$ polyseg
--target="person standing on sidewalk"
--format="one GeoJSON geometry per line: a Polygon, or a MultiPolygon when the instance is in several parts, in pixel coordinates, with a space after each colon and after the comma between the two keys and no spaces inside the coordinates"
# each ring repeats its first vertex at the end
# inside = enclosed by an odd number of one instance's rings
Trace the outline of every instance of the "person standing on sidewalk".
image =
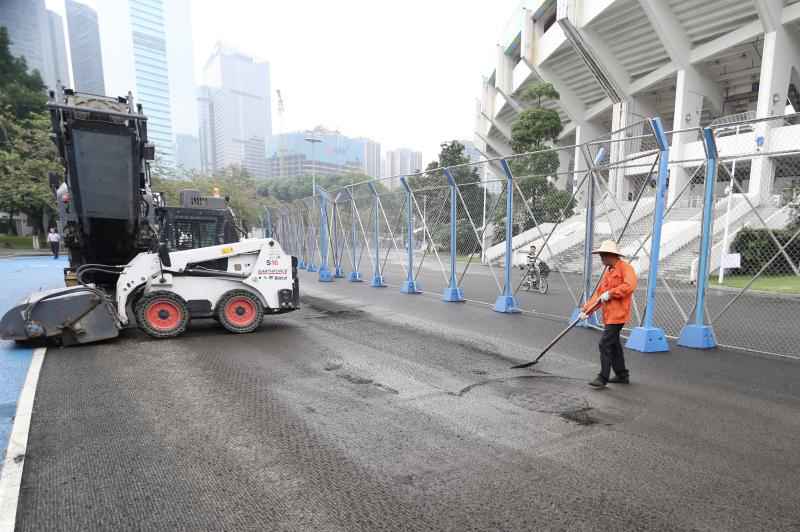
{"type": "Polygon", "coordinates": [[[50,246],[53,256],[54,260],[59,258],[59,253],[60,243],[61,237],[56,228],[51,227],[47,236],[47,240],[50,246]]]}
{"type": "Polygon", "coordinates": [[[601,360],[601,370],[596,379],[588,384],[597,389],[605,388],[607,382],[629,384],[629,373],[625,366],[624,353],[620,338],[621,331],[625,323],[630,319],[632,300],[637,284],[637,277],[633,267],[622,259],[622,254],[614,240],[606,240],[591,254],[599,254],[606,269],[595,293],[582,308],[580,319],[587,319],[589,311],[600,302],[602,306],[604,329],[599,345],[601,360]],[[609,375],[613,368],[615,378],[609,375]]]}

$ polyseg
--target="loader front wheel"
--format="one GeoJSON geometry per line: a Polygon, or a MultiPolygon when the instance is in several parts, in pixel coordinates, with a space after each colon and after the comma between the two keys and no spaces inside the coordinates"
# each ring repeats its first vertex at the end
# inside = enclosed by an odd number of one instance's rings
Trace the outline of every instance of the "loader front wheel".
{"type": "Polygon", "coordinates": [[[259,327],[263,320],[264,311],[262,303],[257,296],[245,290],[232,290],[222,296],[217,305],[217,318],[224,328],[233,333],[248,333],[253,331],[259,327]]]}
{"type": "Polygon", "coordinates": [[[185,301],[179,296],[170,292],[153,292],[142,297],[136,305],[136,314],[139,327],[149,335],[156,338],[168,338],[178,336],[186,330],[189,320],[189,312],[185,301]]]}

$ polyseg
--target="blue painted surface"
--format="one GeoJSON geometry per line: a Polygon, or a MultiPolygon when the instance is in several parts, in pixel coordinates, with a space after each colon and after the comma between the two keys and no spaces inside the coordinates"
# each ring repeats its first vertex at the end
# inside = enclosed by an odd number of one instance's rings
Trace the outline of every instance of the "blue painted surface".
{"type": "MultiPolygon", "coordinates": [[[[35,291],[63,286],[63,269],[68,265],[65,258],[55,260],[51,257],[19,257],[0,259],[0,317],[22,298],[35,291]]],[[[32,356],[32,349],[20,347],[13,342],[0,340],[0,451],[4,457],[18,398],[26,377],[32,356]]]]}

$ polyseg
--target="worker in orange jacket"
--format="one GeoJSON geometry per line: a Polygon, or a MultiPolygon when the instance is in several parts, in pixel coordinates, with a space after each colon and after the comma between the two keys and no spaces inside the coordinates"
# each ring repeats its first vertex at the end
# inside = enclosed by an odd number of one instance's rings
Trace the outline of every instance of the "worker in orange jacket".
{"type": "Polygon", "coordinates": [[[596,292],[582,308],[580,316],[582,320],[588,318],[588,314],[600,303],[602,307],[604,331],[599,344],[601,359],[601,370],[596,379],[588,384],[597,389],[605,388],[608,382],[629,384],[629,373],[625,366],[624,353],[620,338],[621,331],[625,323],[630,319],[632,300],[637,284],[637,277],[633,267],[622,259],[622,255],[615,241],[607,240],[591,253],[600,255],[602,262],[606,268],[596,292]],[[612,367],[616,377],[609,377],[612,367]]]}

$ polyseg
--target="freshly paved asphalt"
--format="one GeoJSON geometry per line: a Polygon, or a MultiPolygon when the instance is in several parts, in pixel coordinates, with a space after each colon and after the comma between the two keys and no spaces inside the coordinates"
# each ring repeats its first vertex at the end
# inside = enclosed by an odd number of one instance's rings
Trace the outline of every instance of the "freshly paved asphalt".
{"type": "Polygon", "coordinates": [[[266,322],[253,335],[227,335],[212,322],[197,322],[183,338],[155,342],[134,331],[113,342],[49,351],[39,380],[17,522],[18,530],[459,530],[799,530],[798,480],[800,472],[800,361],[722,350],[703,352],[674,349],[668,354],[627,354],[634,383],[595,393],[584,384],[597,372],[596,331],[574,330],[532,371],[509,370],[510,363],[529,358],[564,326],[562,320],[495,314],[482,305],[441,303],[436,296],[402,296],[394,288],[376,289],[340,282],[324,287],[303,273],[304,309],[266,322]]]}

